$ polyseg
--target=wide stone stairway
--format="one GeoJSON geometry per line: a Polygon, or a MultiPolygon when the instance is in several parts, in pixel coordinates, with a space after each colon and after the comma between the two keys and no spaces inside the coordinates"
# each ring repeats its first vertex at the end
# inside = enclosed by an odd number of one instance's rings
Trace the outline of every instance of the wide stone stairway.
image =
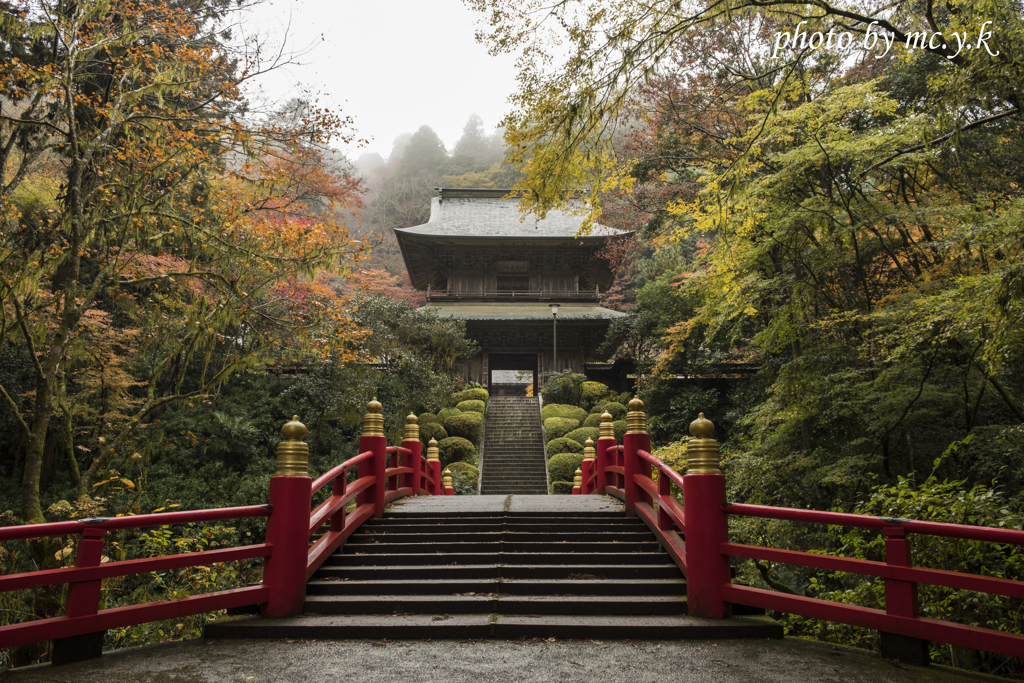
{"type": "Polygon", "coordinates": [[[478,496],[461,499],[435,498],[410,501],[380,519],[369,520],[314,576],[307,587],[304,616],[286,619],[242,619],[208,624],[207,638],[386,639],[524,637],[647,639],[781,637],[778,625],[740,619],[706,620],[686,617],[686,581],[640,520],[626,518],[617,502],[598,496],[563,501],[549,496],[478,496]]]}
{"type": "Polygon", "coordinates": [[[546,464],[538,399],[534,397],[497,397],[490,398],[486,423],[486,434],[483,452],[480,495],[542,495],[547,493],[546,464]]]}

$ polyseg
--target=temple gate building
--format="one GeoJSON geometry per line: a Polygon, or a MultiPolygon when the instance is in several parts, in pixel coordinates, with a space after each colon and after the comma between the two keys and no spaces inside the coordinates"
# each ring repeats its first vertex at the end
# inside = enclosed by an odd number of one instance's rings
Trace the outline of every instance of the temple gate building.
{"type": "Polygon", "coordinates": [[[480,383],[497,393],[516,393],[516,388],[500,378],[509,371],[531,372],[534,392],[543,373],[554,370],[584,372],[584,365],[594,353],[605,337],[611,320],[626,314],[599,306],[599,295],[611,286],[615,276],[607,260],[597,255],[609,241],[631,233],[596,224],[590,236],[576,237],[581,218],[561,211],[550,211],[545,219],[529,218],[522,222],[516,199],[503,199],[509,190],[441,188],[432,199],[430,217],[426,224],[394,230],[414,288],[425,291],[428,305],[438,308],[438,315],[466,320],[467,336],[479,342],[482,351],[463,368],[463,379],[480,383]],[[557,369],[554,363],[557,324],[557,369]],[[557,305],[557,321],[553,317],[552,304],[557,305]]]}

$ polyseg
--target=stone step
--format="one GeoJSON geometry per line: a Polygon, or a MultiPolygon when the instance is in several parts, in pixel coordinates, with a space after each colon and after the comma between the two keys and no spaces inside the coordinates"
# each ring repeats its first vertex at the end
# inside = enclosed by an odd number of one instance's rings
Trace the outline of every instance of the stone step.
{"type": "Polygon", "coordinates": [[[568,595],[548,596],[516,596],[503,593],[502,584],[496,584],[491,592],[476,595],[471,592],[458,595],[395,595],[385,594],[365,596],[349,595],[319,595],[307,597],[304,612],[319,614],[470,614],[489,612],[505,615],[535,614],[558,615],[685,615],[687,603],[676,596],[592,596],[572,596],[568,595]]]}
{"type": "Polygon", "coordinates": [[[493,542],[510,543],[568,542],[589,543],[612,542],[640,542],[649,540],[649,534],[642,531],[582,533],[564,530],[559,532],[541,532],[533,531],[511,532],[500,531],[463,533],[450,532],[437,534],[425,533],[409,533],[405,534],[389,533],[356,533],[348,541],[349,546],[372,544],[380,545],[389,544],[415,544],[436,542],[443,539],[445,543],[453,541],[471,543],[493,542]]]}
{"type": "Polygon", "coordinates": [[[316,577],[307,585],[307,595],[357,595],[361,596],[386,594],[399,595],[429,595],[450,596],[471,593],[475,594],[496,593],[524,596],[567,595],[638,596],[685,596],[686,584],[684,579],[623,579],[601,580],[517,579],[434,579],[426,581],[352,580],[331,580],[332,574],[327,574],[323,579],[316,577]]]}
{"type": "Polygon", "coordinates": [[[593,565],[585,564],[539,565],[527,566],[500,564],[458,565],[436,565],[412,566],[375,566],[323,567],[317,572],[315,580],[365,581],[369,580],[384,581],[479,579],[570,579],[578,581],[624,579],[680,579],[679,569],[674,564],[648,565],[593,565]]]}
{"type": "Polygon", "coordinates": [[[641,565],[664,564],[667,556],[662,552],[571,552],[520,552],[499,554],[494,552],[441,552],[388,554],[380,553],[344,554],[331,556],[325,561],[324,566],[383,566],[406,565],[429,565],[442,559],[449,564],[470,564],[493,563],[525,565],[580,564],[606,564],[619,565],[626,564],[641,565]]]}

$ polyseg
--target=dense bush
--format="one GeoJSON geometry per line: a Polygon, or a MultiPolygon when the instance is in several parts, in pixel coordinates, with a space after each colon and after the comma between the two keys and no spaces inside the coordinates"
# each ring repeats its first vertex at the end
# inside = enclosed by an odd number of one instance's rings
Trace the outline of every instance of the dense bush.
{"type": "Polygon", "coordinates": [[[418,422],[421,426],[426,424],[437,423],[441,423],[437,415],[430,413],[424,413],[418,416],[418,422]]]}
{"type": "Polygon", "coordinates": [[[469,412],[475,412],[484,415],[486,412],[486,403],[481,400],[464,400],[457,404],[456,408],[464,413],[469,412]]]}
{"type": "Polygon", "coordinates": [[[586,418],[583,423],[583,427],[599,427],[601,423],[601,413],[590,413],[586,418]]]}
{"type": "Polygon", "coordinates": [[[454,399],[458,402],[469,400],[478,400],[486,403],[489,399],[489,395],[486,389],[480,388],[471,388],[455,394],[454,399]]]}
{"type": "Polygon", "coordinates": [[[550,373],[547,377],[541,393],[545,403],[556,403],[572,405],[579,405],[583,392],[583,385],[586,380],[585,375],[568,371],[561,373],[550,373]]]}
{"type": "Polygon", "coordinates": [[[613,425],[616,441],[621,444],[624,436],[627,430],[627,424],[625,420],[617,420],[612,423],[613,425]]]}
{"type": "Polygon", "coordinates": [[[452,472],[453,482],[453,486],[456,495],[476,495],[478,492],[478,468],[469,463],[465,462],[454,462],[447,467],[452,472]]]}
{"type": "Polygon", "coordinates": [[[583,444],[565,437],[561,437],[549,441],[545,450],[549,456],[555,454],[564,452],[575,453],[583,453],[583,444]]]}
{"type": "Polygon", "coordinates": [[[455,436],[446,438],[438,444],[440,461],[443,469],[453,463],[458,462],[466,462],[475,466],[477,461],[477,451],[473,444],[465,438],[455,436]]]}
{"type": "Polygon", "coordinates": [[[573,486],[572,482],[556,481],[551,482],[551,495],[571,495],[573,486]]]}
{"type": "Polygon", "coordinates": [[[607,411],[613,416],[614,420],[620,420],[624,419],[628,411],[627,406],[617,402],[611,401],[603,404],[603,411],[607,411]]]}
{"type": "Polygon", "coordinates": [[[421,441],[424,445],[424,453],[430,440],[434,439],[439,442],[448,437],[449,435],[442,425],[436,422],[432,422],[420,426],[419,432],[421,441]]]}
{"type": "Polygon", "coordinates": [[[583,383],[583,391],[580,404],[583,408],[587,409],[607,398],[612,393],[607,385],[593,381],[588,381],[583,383]]]}
{"type": "Polygon", "coordinates": [[[550,441],[556,438],[563,437],[573,430],[579,427],[580,422],[578,420],[558,417],[553,417],[544,420],[544,426],[547,440],[550,441]]]}
{"type": "Polygon", "coordinates": [[[560,404],[548,404],[543,407],[541,411],[541,417],[543,421],[553,417],[567,418],[577,420],[581,422],[585,419],[587,415],[586,411],[574,405],[560,404]]]}
{"type": "Polygon", "coordinates": [[[481,442],[483,423],[483,417],[479,413],[471,412],[467,412],[460,415],[449,417],[443,421],[443,425],[449,436],[456,436],[464,438],[477,445],[481,442]]]}
{"type": "Polygon", "coordinates": [[[560,481],[572,482],[573,480],[575,471],[580,468],[583,458],[582,454],[568,453],[560,453],[552,456],[548,462],[548,470],[551,482],[560,481]]]}
{"type": "Polygon", "coordinates": [[[467,462],[460,462],[452,462],[448,467],[454,475],[456,473],[461,473],[475,480],[478,479],[479,473],[478,468],[472,464],[467,462]]]}
{"type": "Polygon", "coordinates": [[[446,418],[456,415],[460,415],[463,413],[460,409],[453,407],[440,410],[437,414],[438,420],[443,423],[446,418]]]}
{"type": "Polygon", "coordinates": [[[567,434],[565,438],[575,441],[582,444],[588,439],[592,439],[596,443],[599,437],[599,429],[596,427],[581,427],[567,434]]]}

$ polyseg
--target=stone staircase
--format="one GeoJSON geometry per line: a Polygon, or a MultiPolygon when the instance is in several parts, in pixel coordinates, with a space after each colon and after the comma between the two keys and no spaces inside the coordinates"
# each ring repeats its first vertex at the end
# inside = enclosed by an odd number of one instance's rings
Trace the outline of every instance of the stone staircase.
{"type": "Polygon", "coordinates": [[[457,512],[395,512],[367,522],[338,553],[330,558],[308,584],[304,616],[284,619],[251,618],[213,622],[206,627],[206,638],[365,639],[477,638],[575,638],[646,639],[782,637],[779,625],[744,619],[708,620],[686,617],[685,580],[640,520],[625,518],[621,512],[551,512],[465,511],[457,512]]]}
{"type": "Polygon", "coordinates": [[[486,434],[482,462],[480,495],[505,495],[509,494],[542,495],[547,493],[546,463],[538,399],[534,397],[506,397],[496,396],[490,398],[486,423],[486,434]]]}

